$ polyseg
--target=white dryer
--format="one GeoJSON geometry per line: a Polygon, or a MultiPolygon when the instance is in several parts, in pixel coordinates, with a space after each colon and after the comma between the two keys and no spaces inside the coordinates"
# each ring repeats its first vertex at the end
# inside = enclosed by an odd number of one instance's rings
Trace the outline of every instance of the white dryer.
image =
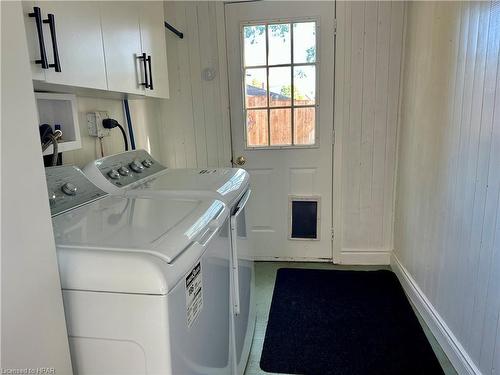
{"type": "Polygon", "coordinates": [[[244,169],[235,168],[193,169],[195,168],[173,169],[167,168],[155,160],[144,150],[133,150],[99,159],[88,164],[83,171],[99,188],[112,194],[128,196],[156,197],[160,196],[209,197],[223,201],[230,208],[231,214],[230,221],[232,249],[232,280],[231,297],[233,308],[233,338],[234,374],[243,374],[249,356],[255,325],[256,314],[254,297],[255,293],[255,281],[253,256],[247,238],[247,224],[245,214],[245,206],[250,196],[249,175],[244,169]]]}
{"type": "Polygon", "coordinates": [[[71,353],[75,374],[84,375],[89,374],[154,374],[171,375],[232,374],[230,298],[230,243],[228,211],[224,202],[209,198],[185,198],[157,199],[142,197],[122,197],[110,196],[94,185],[76,167],[54,167],[46,169],[47,180],[71,353]]]}

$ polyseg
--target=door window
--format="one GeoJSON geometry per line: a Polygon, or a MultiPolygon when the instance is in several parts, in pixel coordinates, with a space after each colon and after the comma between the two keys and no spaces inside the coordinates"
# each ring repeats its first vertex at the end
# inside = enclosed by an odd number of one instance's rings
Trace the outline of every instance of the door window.
{"type": "Polygon", "coordinates": [[[317,134],[316,127],[318,106],[317,47],[317,22],[310,20],[284,22],[264,22],[256,24],[244,24],[241,30],[243,51],[242,56],[242,63],[244,95],[244,109],[246,132],[246,147],[251,148],[270,148],[309,147],[317,145],[317,134]]]}

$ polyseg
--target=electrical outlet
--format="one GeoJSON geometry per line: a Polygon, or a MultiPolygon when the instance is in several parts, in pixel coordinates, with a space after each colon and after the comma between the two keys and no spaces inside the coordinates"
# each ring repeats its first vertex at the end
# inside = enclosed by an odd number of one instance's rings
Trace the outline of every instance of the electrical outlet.
{"type": "Polygon", "coordinates": [[[102,138],[110,135],[110,129],[107,129],[102,126],[102,120],[108,118],[109,118],[109,114],[105,111],[96,111],[87,113],[87,123],[89,134],[90,136],[102,138]]]}

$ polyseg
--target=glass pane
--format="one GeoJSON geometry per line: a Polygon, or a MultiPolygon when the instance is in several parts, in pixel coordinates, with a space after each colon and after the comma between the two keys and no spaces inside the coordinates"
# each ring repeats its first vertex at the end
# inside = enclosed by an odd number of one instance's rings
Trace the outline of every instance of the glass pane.
{"type": "Polygon", "coordinates": [[[286,64],[290,64],[291,60],[291,53],[290,30],[290,24],[272,24],[268,26],[269,54],[269,58],[268,65],[286,64]]]}
{"type": "Polygon", "coordinates": [[[244,66],[266,65],[266,38],[265,34],[266,26],[264,25],[257,25],[253,26],[243,26],[244,50],[244,66]]]}
{"type": "Polygon", "coordinates": [[[302,108],[294,108],[294,144],[299,145],[311,145],[315,143],[315,107],[306,107],[302,108]]]}
{"type": "Polygon", "coordinates": [[[316,61],[316,22],[306,22],[302,23],[293,23],[294,52],[294,63],[312,63],[316,61]]]}
{"type": "Polygon", "coordinates": [[[266,109],[262,110],[249,110],[246,112],[247,136],[247,145],[251,147],[264,146],[268,146],[268,127],[267,110],[266,109]]]}
{"type": "Polygon", "coordinates": [[[270,124],[271,140],[270,144],[273,146],[280,145],[291,145],[291,111],[290,107],[285,109],[270,109],[270,124]]]}
{"type": "Polygon", "coordinates": [[[278,67],[276,68],[269,68],[269,76],[270,106],[291,106],[291,67],[278,67]]]}
{"type": "Polygon", "coordinates": [[[294,105],[315,105],[316,83],[315,66],[299,66],[294,68],[294,105]]]}
{"type": "Polygon", "coordinates": [[[247,69],[245,76],[246,108],[267,107],[267,85],[266,68],[259,68],[257,69],[247,69]]]}

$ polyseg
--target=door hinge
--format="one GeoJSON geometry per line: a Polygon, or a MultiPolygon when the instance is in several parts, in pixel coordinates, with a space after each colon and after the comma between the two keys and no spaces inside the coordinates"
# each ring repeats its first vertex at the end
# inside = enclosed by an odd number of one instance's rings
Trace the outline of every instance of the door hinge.
{"type": "Polygon", "coordinates": [[[337,34],[337,21],[336,17],[333,21],[333,35],[336,36],[337,34]]]}
{"type": "Polygon", "coordinates": [[[335,239],[335,235],[334,228],[331,228],[331,240],[333,241],[335,239]]]}

